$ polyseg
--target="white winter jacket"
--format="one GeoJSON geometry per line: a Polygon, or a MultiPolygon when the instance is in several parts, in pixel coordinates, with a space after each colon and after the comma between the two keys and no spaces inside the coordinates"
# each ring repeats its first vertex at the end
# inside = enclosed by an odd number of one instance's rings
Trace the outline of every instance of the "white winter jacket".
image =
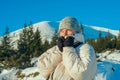
{"type": "Polygon", "coordinates": [[[40,69],[40,74],[44,76],[46,79],[53,80],[93,80],[95,76],[97,70],[96,63],[96,59],[94,50],[90,45],[86,44],[83,44],[79,45],[79,46],[75,48],[71,47],[65,47],[63,48],[63,52],[60,52],[57,46],[55,46],[52,48],[48,50],[40,56],[38,60],[38,64],[37,64],[40,69]]]}

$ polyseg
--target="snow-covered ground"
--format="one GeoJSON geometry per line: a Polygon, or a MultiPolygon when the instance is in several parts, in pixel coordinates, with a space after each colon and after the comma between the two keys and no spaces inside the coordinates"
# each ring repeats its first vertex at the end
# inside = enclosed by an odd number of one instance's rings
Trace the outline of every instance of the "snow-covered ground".
{"type": "Polygon", "coordinates": [[[105,51],[107,52],[97,54],[98,58],[96,59],[101,62],[99,62],[97,63],[98,71],[96,78],[96,80],[120,80],[120,76],[119,78],[120,72],[120,50],[116,50],[114,51],[105,51]]]}
{"type": "Polygon", "coordinates": [[[107,52],[97,54],[98,57],[97,60],[102,60],[100,61],[108,60],[113,62],[120,63],[120,50],[117,50],[113,51],[105,51],[107,52]]]}
{"type": "Polygon", "coordinates": [[[120,63],[110,62],[112,61],[108,61],[104,60],[106,61],[98,62],[97,66],[98,68],[98,72],[95,80],[120,80],[120,76],[119,78],[120,72],[120,63]]]}
{"type": "Polygon", "coordinates": [[[0,75],[0,80],[45,80],[40,74],[39,69],[36,67],[29,67],[31,68],[27,68],[23,70],[14,69],[8,70],[3,70],[1,74],[0,75]]]}
{"type": "MultiPolygon", "coordinates": [[[[103,53],[99,53],[97,56],[99,57],[97,59],[101,62],[97,62],[98,71],[96,76],[95,80],[120,80],[120,76],[119,78],[120,72],[120,50],[116,50],[112,52],[111,51],[107,51],[103,53]]],[[[9,70],[3,70],[0,75],[0,80],[45,80],[40,74],[39,70],[35,65],[34,67],[30,67],[23,70],[19,70],[14,68],[9,70]]],[[[33,58],[31,62],[34,63],[36,62],[37,58],[33,58]]]]}

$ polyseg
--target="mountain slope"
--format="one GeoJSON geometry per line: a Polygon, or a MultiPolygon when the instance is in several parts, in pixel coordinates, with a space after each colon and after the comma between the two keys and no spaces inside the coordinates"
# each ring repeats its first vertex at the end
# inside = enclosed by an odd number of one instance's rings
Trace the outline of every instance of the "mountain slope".
{"type": "Polygon", "coordinates": [[[114,30],[106,28],[95,26],[90,26],[91,28],[97,30],[97,31],[108,32],[108,31],[112,34],[116,36],[118,36],[119,31],[118,30],[114,30]]]}
{"type": "MultiPolygon", "coordinates": [[[[51,37],[52,38],[55,31],[55,30],[50,24],[49,26],[49,21],[45,21],[41,22],[38,23],[34,24],[33,25],[33,31],[35,32],[37,29],[37,27],[40,32],[41,36],[43,42],[47,39],[49,41],[51,41],[51,37]]],[[[16,49],[17,49],[17,42],[19,38],[19,36],[22,31],[22,29],[18,29],[20,30],[17,30],[13,32],[10,33],[10,38],[12,47],[16,49]]],[[[0,40],[1,41],[1,38],[0,40]]],[[[0,43],[1,43],[2,42],[0,42],[0,43]]]]}
{"type": "MultiPolygon", "coordinates": [[[[55,31],[56,30],[60,31],[58,30],[59,24],[59,22],[44,21],[40,22],[33,24],[33,29],[35,32],[38,27],[38,31],[39,30],[41,34],[42,39],[43,43],[45,39],[48,39],[46,40],[51,41],[51,37],[52,38],[55,31]]],[[[83,25],[84,31],[85,39],[89,39],[94,38],[94,39],[98,38],[99,32],[100,30],[102,32],[102,36],[105,36],[108,31],[113,35],[116,36],[118,36],[119,31],[117,30],[113,30],[105,28],[95,26],[83,25]]],[[[18,29],[20,30],[17,30],[13,32],[10,33],[11,41],[11,46],[12,44],[15,49],[17,47],[16,43],[17,45],[17,41],[19,38],[19,34],[21,33],[22,29],[18,29]]],[[[1,42],[1,38],[0,40],[1,42]]]]}

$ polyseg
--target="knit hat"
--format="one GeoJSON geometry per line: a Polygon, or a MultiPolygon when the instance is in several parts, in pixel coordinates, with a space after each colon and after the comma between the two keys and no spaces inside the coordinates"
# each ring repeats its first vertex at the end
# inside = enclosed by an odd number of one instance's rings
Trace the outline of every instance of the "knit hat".
{"type": "Polygon", "coordinates": [[[62,20],[59,25],[59,30],[66,28],[67,29],[75,30],[76,32],[80,32],[81,30],[81,26],[79,26],[79,24],[76,18],[70,17],[66,17],[63,19],[62,20]]]}

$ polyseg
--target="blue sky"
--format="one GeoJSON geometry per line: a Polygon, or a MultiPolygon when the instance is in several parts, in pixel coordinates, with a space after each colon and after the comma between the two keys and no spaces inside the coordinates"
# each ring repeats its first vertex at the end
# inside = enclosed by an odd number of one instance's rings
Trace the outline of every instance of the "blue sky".
{"type": "Polygon", "coordinates": [[[52,21],[59,21],[66,16],[70,16],[75,17],[79,20],[78,21],[84,24],[89,25],[99,26],[114,29],[120,29],[120,0],[0,0],[0,36],[3,35],[4,31],[5,31],[5,27],[8,26],[10,32],[18,29],[22,28],[24,23],[28,23],[31,21],[34,23],[47,20],[52,21]]]}

